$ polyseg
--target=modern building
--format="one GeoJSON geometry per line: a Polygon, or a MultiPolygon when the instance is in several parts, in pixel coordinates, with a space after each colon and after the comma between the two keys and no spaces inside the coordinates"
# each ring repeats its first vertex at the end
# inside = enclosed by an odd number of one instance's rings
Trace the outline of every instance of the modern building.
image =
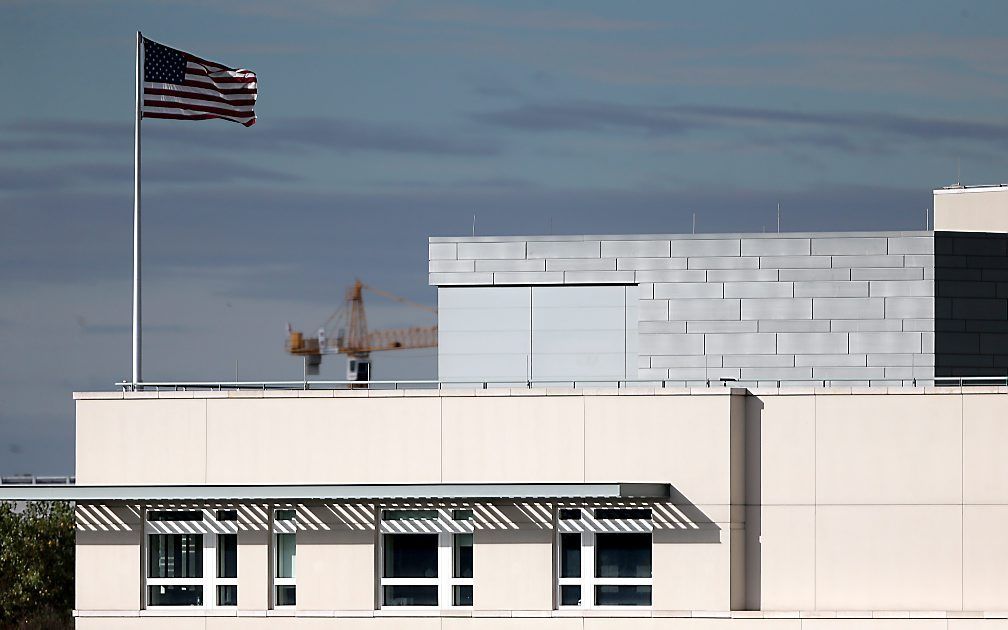
{"type": "Polygon", "coordinates": [[[63,498],[77,501],[77,628],[565,628],[970,629],[1008,626],[1008,256],[1008,188],[986,187],[935,191],[935,232],[431,238],[430,281],[439,288],[439,381],[350,390],[325,383],[200,387],[182,383],[146,384],[142,391],[78,392],[76,486],[0,489],[0,498],[63,498]]]}

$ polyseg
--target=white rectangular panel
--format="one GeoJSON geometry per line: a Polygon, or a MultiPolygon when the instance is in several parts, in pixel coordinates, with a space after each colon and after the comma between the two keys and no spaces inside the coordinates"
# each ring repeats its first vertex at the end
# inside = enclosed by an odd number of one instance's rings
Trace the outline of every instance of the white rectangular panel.
{"type": "Polygon", "coordinates": [[[438,374],[441,381],[465,381],[524,382],[528,380],[531,350],[531,287],[440,287],[438,291],[439,319],[438,374]]]}
{"type": "Polygon", "coordinates": [[[590,380],[626,379],[626,291],[624,285],[614,286],[574,286],[534,287],[532,293],[532,379],[590,380]]]}

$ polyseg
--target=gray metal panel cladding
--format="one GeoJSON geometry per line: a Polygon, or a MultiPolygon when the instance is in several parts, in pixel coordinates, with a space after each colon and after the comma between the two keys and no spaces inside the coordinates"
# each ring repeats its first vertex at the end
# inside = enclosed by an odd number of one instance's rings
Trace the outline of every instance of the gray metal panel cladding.
{"type": "MultiPolygon", "coordinates": [[[[626,366],[640,366],[645,377],[672,376],[677,358],[704,357],[703,365],[680,368],[711,374],[727,355],[748,374],[800,377],[808,370],[778,371],[787,367],[812,366],[814,379],[826,373],[875,379],[889,367],[888,375],[903,374],[906,352],[914,353],[913,366],[941,365],[931,352],[932,341],[939,350],[951,347],[934,322],[936,310],[950,328],[954,319],[969,321],[976,330],[956,329],[961,346],[955,362],[965,362],[984,339],[992,353],[978,364],[991,365],[1006,358],[996,353],[1003,345],[996,322],[1008,297],[1008,266],[998,267],[999,244],[984,242],[975,251],[965,242],[938,245],[932,232],[870,232],[864,233],[739,234],[438,238],[431,241],[431,260],[473,261],[472,271],[467,263],[431,263],[430,283],[442,286],[523,287],[564,295],[565,288],[612,285],[640,287],[631,321],[625,321],[626,366]],[[939,277],[945,290],[936,304],[936,259],[956,271],[939,277]],[[844,358],[856,346],[862,359],[852,364],[844,358]],[[862,360],[871,351],[872,366],[862,360]]],[[[574,331],[539,331],[557,336],[551,343],[531,344],[556,357],[550,376],[579,377],[584,367],[577,360],[580,345],[585,353],[598,353],[604,343],[593,337],[578,340],[577,321],[591,320],[584,308],[604,306],[604,300],[594,305],[571,305],[555,318],[572,323],[574,331]],[[570,352],[554,352],[564,346],[570,352]]],[[[536,363],[534,348],[528,366],[536,363]]]]}

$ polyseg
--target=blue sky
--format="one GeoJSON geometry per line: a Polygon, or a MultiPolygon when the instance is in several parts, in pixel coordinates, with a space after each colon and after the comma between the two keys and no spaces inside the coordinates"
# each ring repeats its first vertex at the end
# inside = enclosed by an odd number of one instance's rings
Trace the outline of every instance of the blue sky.
{"type": "MultiPolygon", "coordinates": [[[[353,277],[422,302],[435,302],[426,280],[426,236],[470,233],[475,212],[478,234],[688,232],[695,211],[698,231],[760,231],[773,227],[779,201],[785,230],[921,229],[932,188],[955,183],[958,167],[965,183],[1003,183],[1008,159],[1008,41],[1002,33],[1008,7],[1003,2],[398,2],[392,1],[56,2],[15,0],[0,7],[0,330],[0,472],[67,473],[73,469],[73,390],[106,389],[129,373],[134,32],[219,62],[255,70],[259,77],[258,124],[249,129],[223,122],[144,122],[145,376],[149,379],[231,379],[268,379],[297,378],[301,366],[282,352],[284,322],[312,330],[334,310],[353,277]]],[[[423,351],[375,356],[379,378],[433,378],[434,353],[423,351]]],[[[424,315],[372,300],[368,317],[375,326],[411,324],[424,315]]],[[[330,359],[322,374],[339,379],[343,362],[330,359]]]]}

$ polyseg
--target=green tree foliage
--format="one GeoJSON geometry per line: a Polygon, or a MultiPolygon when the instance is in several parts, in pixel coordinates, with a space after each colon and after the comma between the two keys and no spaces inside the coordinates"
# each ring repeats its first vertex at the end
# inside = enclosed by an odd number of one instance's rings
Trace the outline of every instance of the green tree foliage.
{"type": "Polygon", "coordinates": [[[0,628],[38,629],[45,628],[69,628],[73,626],[71,614],[74,598],[74,553],[75,531],[73,504],[65,502],[30,502],[20,511],[16,511],[13,503],[0,502],[0,628]]]}

